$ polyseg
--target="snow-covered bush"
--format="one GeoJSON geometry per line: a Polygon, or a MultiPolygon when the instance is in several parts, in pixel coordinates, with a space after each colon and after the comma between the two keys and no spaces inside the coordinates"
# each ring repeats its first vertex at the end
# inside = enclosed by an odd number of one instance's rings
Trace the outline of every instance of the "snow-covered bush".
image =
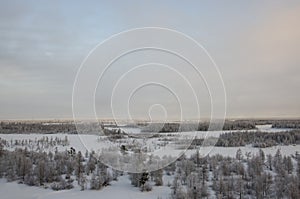
{"type": "Polygon", "coordinates": [[[66,181],[65,179],[61,178],[59,182],[54,182],[51,184],[51,188],[56,191],[68,189],[72,189],[73,187],[73,185],[71,181],[66,181]]]}
{"type": "Polygon", "coordinates": [[[141,189],[142,193],[144,191],[146,191],[148,192],[152,190],[152,186],[150,182],[144,182],[146,183],[142,185],[140,189],[141,189]]]}

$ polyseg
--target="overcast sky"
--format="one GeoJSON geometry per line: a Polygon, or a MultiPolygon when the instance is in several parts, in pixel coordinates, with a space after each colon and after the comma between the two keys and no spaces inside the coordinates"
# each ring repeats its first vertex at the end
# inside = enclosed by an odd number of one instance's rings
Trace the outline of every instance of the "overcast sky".
{"type": "MultiPolygon", "coordinates": [[[[0,0],[0,119],[21,119],[72,118],[72,89],[76,74],[82,61],[97,44],[113,34],[132,28],[151,26],[156,26],[174,29],[191,36],[205,47],[218,65],[223,77],[227,93],[227,117],[300,117],[300,1],[166,1],[76,1],[72,0],[56,1],[51,0],[31,1],[0,0]]],[[[143,109],[143,101],[141,97],[135,109],[143,109]]]]}

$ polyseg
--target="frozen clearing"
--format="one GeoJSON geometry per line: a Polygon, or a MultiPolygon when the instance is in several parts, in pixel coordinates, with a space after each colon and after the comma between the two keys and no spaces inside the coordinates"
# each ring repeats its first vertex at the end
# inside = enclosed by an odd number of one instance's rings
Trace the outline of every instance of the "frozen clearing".
{"type": "Polygon", "coordinates": [[[256,125],[257,130],[263,132],[274,132],[289,131],[293,129],[289,128],[272,128],[272,125],[271,124],[267,124],[265,125],[256,125]]]}
{"type": "Polygon", "coordinates": [[[153,186],[153,190],[149,192],[142,192],[137,188],[132,186],[129,179],[127,175],[119,177],[118,181],[113,181],[111,186],[106,187],[101,190],[96,191],[94,190],[90,190],[80,191],[78,187],[70,190],[56,191],[49,189],[45,189],[37,187],[32,187],[14,182],[8,183],[4,179],[0,179],[0,187],[1,199],[10,199],[14,198],[31,199],[70,199],[93,198],[106,199],[111,198],[134,199],[155,199],[160,198],[165,199],[169,197],[171,190],[168,186],[164,185],[159,187],[153,186]]]}
{"type": "MultiPolygon", "coordinates": [[[[103,148],[105,148],[110,145],[110,141],[103,141],[99,142],[98,140],[99,136],[93,135],[85,135],[61,134],[0,134],[0,138],[7,140],[8,142],[16,140],[31,140],[40,139],[44,137],[48,137],[49,141],[52,137],[53,139],[57,138],[64,139],[66,135],[70,143],[68,146],[57,145],[57,149],[59,151],[64,151],[70,149],[70,147],[74,147],[78,151],[84,152],[88,149],[89,150],[94,150],[97,152],[103,148]]],[[[236,151],[240,148],[244,154],[247,152],[251,152],[252,155],[257,153],[259,149],[248,145],[243,147],[221,147],[205,146],[200,148],[200,154],[207,155],[207,154],[211,155],[220,154],[226,156],[235,157],[236,151]]],[[[300,152],[300,145],[291,145],[287,146],[275,146],[261,149],[266,153],[264,154],[269,154],[274,155],[278,149],[282,150],[281,151],[282,155],[292,155],[296,153],[296,151],[300,152]]],[[[165,155],[177,156],[183,151],[181,150],[168,149],[168,145],[167,147],[161,148],[154,153],[162,157],[165,155]]],[[[188,150],[184,153],[188,156],[195,153],[197,151],[194,149],[188,150]]],[[[53,151],[56,149],[56,145],[55,147],[50,147],[43,150],[47,151],[53,151]]],[[[9,147],[8,150],[14,150],[14,147],[9,147]]]]}

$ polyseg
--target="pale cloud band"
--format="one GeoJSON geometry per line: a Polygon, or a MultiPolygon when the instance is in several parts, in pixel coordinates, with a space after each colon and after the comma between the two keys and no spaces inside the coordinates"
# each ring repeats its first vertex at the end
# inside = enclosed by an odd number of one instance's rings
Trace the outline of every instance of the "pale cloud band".
{"type": "Polygon", "coordinates": [[[109,3],[97,1],[87,3],[79,1],[45,1],[41,2],[33,1],[4,1],[0,3],[0,103],[0,119],[13,119],[72,118],[71,100],[72,88],[76,73],[82,60],[94,46],[112,34],[131,28],[150,26],[157,26],[175,29],[190,35],[205,46],[218,64],[222,73],[227,90],[229,117],[298,117],[300,113],[300,55],[300,29],[298,24],[300,20],[300,1],[280,1],[222,2],[212,1],[203,3],[195,1],[189,3],[168,1],[160,2],[146,1],[142,3],[137,1],[124,2],[110,1],[109,3]]]}

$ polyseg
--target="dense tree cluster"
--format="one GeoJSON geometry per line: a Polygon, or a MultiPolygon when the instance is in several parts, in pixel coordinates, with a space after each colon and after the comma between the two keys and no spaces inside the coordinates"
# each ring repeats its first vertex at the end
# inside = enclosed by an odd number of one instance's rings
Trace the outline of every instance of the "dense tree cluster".
{"type": "MultiPolygon", "coordinates": [[[[26,140],[18,140],[13,143],[14,151],[5,150],[5,148],[11,144],[4,139],[0,139],[0,178],[5,178],[9,181],[16,181],[32,186],[39,186],[55,190],[72,189],[76,184],[83,190],[88,189],[99,190],[106,186],[110,185],[111,181],[117,179],[122,173],[109,168],[98,160],[102,159],[92,151],[91,153],[87,152],[83,155],[79,150],[77,153],[73,147],[69,150],[62,152],[57,151],[53,152],[45,152],[37,147],[39,145],[48,145],[52,142],[67,142],[67,140],[49,139],[49,140],[44,137],[42,139],[33,141],[31,139],[30,143],[36,146],[29,149],[25,143],[30,141],[26,140]]],[[[139,187],[141,191],[151,191],[153,186],[159,186],[163,185],[163,170],[159,170],[151,172],[136,173],[129,174],[132,185],[139,187]]]]}
{"type": "Polygon", "coordinates": [[[273,120],[267,119],[254,119],[252,120],[248,120],[258,125],[270,125],[274,128],[300,128],[300,120],[298,119],[271,119],[273,120]]]}
{"type": "MultiPolygon", "coordinates": [[[[17,134],[36,133],[47,134],[62,133],[75,134],[77,133],[75,123],[71,121],[21,121],[0,121],[0,133],[5,134],[17,134]]],[[[184,122],[180,123],[176,122],[162,123],[153,123],[149,125],[147,122],[138,122],[135,124],[128,123],[125,127],[141,128],[143,132],[169,132],[190,131],[194,131],[196,130],[201,131],[214,130],[215,127],[219,127],[218,124],[211,124],[208,122],[202,122],[198,123],[192,122],[184,122]]],[[[223,126],[223,130],[246,130],[255,129],[257,124],[272,124],[272,128],[300,128],[300,120],[226,120],[223,126]]],[[[80,128],[81,133],[90,133],[99,132],[100,128],[104,129],[109,127],[114,128],[119,128],[114,122],[110,121],[103,121],[99,123],[95,122],[82,122],[76,124],[78,128],[80,128]]]]}
{"type": "Polygon", "coordinates": [[[228,199],[239,198],[255,198],[259,199],[268,198],[287,198],[296,199],[300,198],[300,156],[295,154],[294,158],[282,156],[280,150],[273,156],[267,154],[267,158],[262,150],[257,154],[247,155],[242,154],[241,150],[238,150],[235,158],[226,157],[217,155],[200,159],[197,153],[190,158],[182,157],[176,162],[176,171],[172,187],[172,193],[171,198],[176,199],[215,198],[224,198],[228,199]]]}
{"type": "Polygon", "coordinates": [[[54,137],[43,136],[42,138],[38,139],[16,139],[8,141],[0,138],[0,141],[5,148],[13,148],[17,147],[20,148],[24,148],[26,147],[31,150],[38,150],[53,149],[54,147],[61,146],[68,146],[70,143],[67,136],[66,135],[63,139],[58,137],[54,137]]]}
{"type": "Polygon", "coordinates": [[[178,123],[153,123],[151,124],[146,126],[142,126],[142,132],[159,132],[163,133],[168,132],[175,132],[184,131],[193,130],[197,129],[197,125],[195,123],[194,125],[190,124],[187,125],[178,123]],[[193,127],[195,128],[192,128],[193,127]]]}
{"type": "Polygon", "coordinates": [[[277,121],[272,121],[272,127],[275,128],[288,128],[299,129],[300,127],[300,120],[275,120],[277,121]]]}
{"type": "MultiPolygon", "coordinates": [[[[208,122],[192,123],[194,122],[185,122],[183,123],[164,123],[166,124],[160,123],[152,123],[151,125],[145,126],[142,127],[142,131],[145,132],[171,132],[190,131],[201,131],[216,130],[220,130],[222,123],[219,123],[211,124],[208,122]]],[[[255,123],[254,121],[246,120],[240,120],[232,121],[226,120],[223,125],[222,129],[225,130],[247,130],[254,129],[256,128],[255,123]]]]}
{"type": "Polygon", "coordinates": [[[67,153],[69,151],[61,152],[54,152],[56,153],[48,152],[32,151],[32,150],[17,148],[13,151],[4,150],[2,144],[6,142],[0,141],[0,177],[4,177],[9,181],[17,181],[32,186],[37,186],[50,187],[54,190],[70,189],[74,186],[73,182],[76,181],[82,190],[89,188],[92,189],[99,189],[110,184],[113,179],[117,179],[117,173],[101,163],[97,159],[94,152],[88,153],[84,156],[82,155],[80,151],[74,154],[67,153]]]}
{"type": "Polygon", "coordinates": [[[158,170],[150,172],[145,171],[141,173],[130,173],[129,175],[131,182],[132,185],[136,187],[139,187],[141,191],[151,191],[153,185],[158,186],[162,186],[163,184],[163,170],[161,169],[158,170]]]}
{"type": "Polygon", "coordinates": [[[27,134],[31,133],[42,134],[53,134],[58,133],[73,134],[77,134],[77,129],[80,129],[80,133],[91,134],[93,134],[101,129],[101,124],[97,122],[85,122],[77,123],[75,127],[75,122],[67,121],[29,121],[25,122],[15,121],[4,121],[0,122],[0,134],[27,134]]]}
{"type": "Polygon", "coordinates": [[[290,130],[292,131],[280,132],[271,132],[273,133],[267,132],[233,132],[225,133],[221,134],[217,143],[216,142],[216,146],[231,147],[245,146],[246,145],[251,144],[255,147],[261,147],[259,148],[269,147],[277,145],[281,145],[300,144],[300,130],[290,130]]]}
{"type": "MultiPolygon", "coordinates": [[[[233,120],[235,121],[226,120],[223,125],[223,130],[247,130],[254,129],[256,128],[255,123],[254,121],[248,120],[233,120]]],[[[214,125],[218,127],[218,125],[219,124],[211,124],[210,129],[209,127],[210,123],[208,122],[203,122],[199,124],[198,130],[201,131],[213,130],[214,129],[214,125]]],[[[218,129],[220,128],[216,128],[218,129]]]]}
{"type": "MultiPolygon", "coordinates": [[[[159,186],[163,185],[163,174],[174,176],[174,180],[171,185],[172,191],[171,198],[176,199],[215,198],[287,198],[296,199],[300,198],[300,155],[296,153],[294,156],[283,156],[279,149],[274,156],[264,154],[263,149],[256,154],[244,153],[239,149],[234,158],[217,155],[201,158],[198,151],[189,158],[184,155],[179,158],[176,162],[162,169],[152,172],[133,173],[129,174],[132,185],[139,187],[141,191],[151,191],[154,185],[159,186]]],[[[79,152],[70,155],[68,152],[59,152],[51,153],[30,151],[26,149],[16,149],[13,151],[4,150],[3,143],[3,139],[0,143],[0,177],[4,177],[9,181],[16,181],[32,186],[50,187],[54,190],[70,189],[77,184],[82,190],[89,189],[98,190],[110,184],[111,180],[116,180],[120,173],[116,172],[99,162],[94,152],[83,154],[79,152]]]]}
{"type": "Polygon", "coordinates": [[[47,122],[22,122],[12,121],[6,122],[2,121],[1,123],[0,121],[0,133],[3,134],[18,134],[37,133],[46,134],[63,133],[67,133],[72,134],[76,133],[76,129],[74,124],[71,122],[53,122],[55,121],[47,122]]]}

